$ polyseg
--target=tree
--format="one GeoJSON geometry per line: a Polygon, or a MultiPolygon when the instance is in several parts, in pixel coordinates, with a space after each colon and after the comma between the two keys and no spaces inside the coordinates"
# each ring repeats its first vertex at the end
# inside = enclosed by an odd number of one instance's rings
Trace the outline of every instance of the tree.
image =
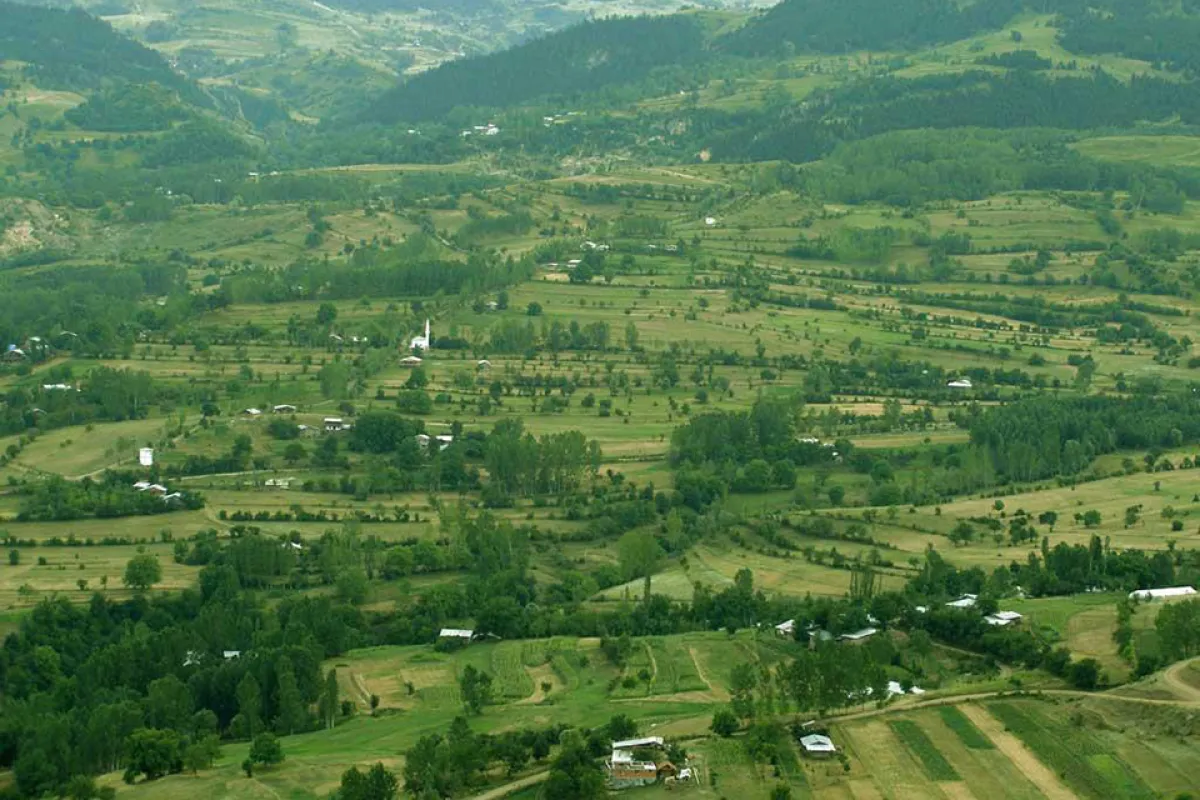
{"type": "Polygon", "coordinates": [[[377,763],[364,773],[355,766],[343,773],[340,788],[337,794],[337,800],[392,800],[397,796],[398,782],[395,774],[386,769],[381,763],[377,763]]]}
{"type": "Polygon", "coordinates": [[[596,800],[607,795],[603,772],[588,751],[584,738],[578,731],[568,730],[563,733],[561,740],[562,747],[558,756],[553,763],[545,785],[545,796],[557,800],[596,800]]]}
{"type": "Polygon", "coordinates": [[[1046,511],[1039,514],[1038,518],[1038,522],[1049,527],[1052,533],[1058,517],[1057,512],[1051,511],[1046,511]]]}
{"type": "Polygon", "coordinates": [[[328,729],[332,729],[336,722],[339,710],[338,696],[339,692],[336,670],[330,669],[326,676],[323,690],[319,699],[318,706],[322,724],[328,729]]]}
{"type": "Polygon", "coordinates": [[[282,736],[306,730],[309,726],[309,714],[298,687],[291,660],[286,657],[280,657],[276,666],[277,690],[277,707],[278,713],[275,723],[275,728],[282,736]]]}
{"type": "Polygon", "coordinates": [[[341,571],[336,579],[336,591],[339,598],[354,605],[359,605],[365,602],[370,592],[370,585],[364,572],[357,568],[349,568],[341,571]]]}
{"type": "Polygon", "coordinates": [[[202,769],[209,769],[215,760],[220,757],[220,739],[215,735],[208,735],[188,746],[185,750],[183,756],[183,764],[185,768],[195,774],[202,769]]]}
{"type": "Polygon", "coordinates": [[[1067,677],[1071,684],[1077,688],[1087,691],[1095,689],[1099,681],[1100,671],[1098,662],[1093,658],[1087,658],[1070,664],[1067,669],[1067,677]]]}
{"type": "Polygon", "coordinates": [[[714,714],[710,726],[710,730],[722,737],[728,737],[733,735],[739,728],[739,721],[737,715],[731,710],[727,708],[720,708],[714,714]]]}
{"type": "Polygon", "coordinates": [[[628,580],[644,578],[644,600],[648,603],[650,598],[652,577],[659,567],[663,552],[655,537],[645,530],[632,530],[625,533],[618,542],[618,557],[624,577],[628,580]]]}
{"type": "Polygon", "coordinates": [[[1164,657],[1172,661],[1190,657],[1200,653],[1200,600],[1187,600],[1166,605],[1158,613],[1155,624],[1164,657]]]}
{"type": "Polygon", "coordinates": [[[11,549],[8,554],[8,561],[11,566],[18,566],[20,563],[20,552],[16,549],[11,549]]]}
{"type": "Polygon", "coordinates": [[[478,670],[472,665],[467,665],[459,678],[459,686],[464,705],[469,712],[477,715],[481,713],[483,706],[491,702],[494,690],[492,677],[488,673],[478,670]]]}
{"type": "Polygon", "coordinates": [[[791,788],[786,784],[778,784],[771,790],[770,800],[791,800],[792,796],[791,788]]]}
{"type": "Polygon", "coordinates": [[[404,384],[406,388],[415,390],[424,389],[429,383],[428,375],[423,367],[415,367],[410,373],[408,378],[404,384]]]}
{"type": "Polygon", "coordinates": [[[248,759],[253,764],[259,764],[267,766],[281,763],[285,758],[281,745],[275,735],[269,732],[262,732],[255,737],[250,748],[248,759]]]}
{"type": "Polygon", "coordinates": [[[123,780],[132,784],[138,775],[144,774],[147,780],[153,780],[173,772],[179,772],[182,768],[182,755],[179,735],[173,731],[142,728],[133,732],[127,742],[127,764],[123,780]]]}
{"type": "Polygon", "coordinates": [[[260,687],[252,672],[247,672],[238,685],[236,691],[236,696],[238,707],[238,716],[243,733],[249,738],[253,738],[262,726],[262,700],[260,687]]]}
{"type": "Polygon", "coordinates": [[[303,444],[299,442],[290,442],[285,448],[283,454],[283,459],[290,467],[302,461],[307,457],[307,451],[303,444]]]}
{"type": "Polygon", "coordinates": [[[127,562],[122,583],[140,593],[145,591],[161,580],[162,576],[161,567],[156,557],[148,554],[142,554],[134,557],[127,562]]]}

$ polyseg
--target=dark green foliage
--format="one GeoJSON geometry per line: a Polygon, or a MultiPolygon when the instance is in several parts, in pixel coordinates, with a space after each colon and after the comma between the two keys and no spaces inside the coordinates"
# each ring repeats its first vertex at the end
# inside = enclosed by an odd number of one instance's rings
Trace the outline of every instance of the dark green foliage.
{"type": "Polygon", "coordinates": [[[268,766],[281,763],[285,757],[281,746],[275,735],[269,732],[263,732],[254,737],[249,753],[249,760],[254,763],[268,766]]]}
{"type": "Polygon", "coordinates": [[[86,130],[123,132],[167,130],[173,123],[186,119],[189,113],[170,92],[157,85],[124,85],[107,89],[94,95],[81,105],[67,111],[64,115],[68,121],[86,130]]]}
{"type": "Polygon", "coordinates": [[[1010,52],[992,55],[977,59],[977,63],[1014,69],[1037,70],[1050,69],[1053,65],[1052,61],[1038,55],[1036,51],[1030,50],[1019,50],[1010,52]]]}
{"type": "Polygon", "coordinates": [[[342,775],[341,784],[337,794],[337,800],[394,800],[398,791],[398,782],[396,776],[381,764],[377,763],[364,773],[354,766],[342,775]]]}
{"type": "Polygon", "coordinates": [[[982,733],[969,718],[956,707],[952,706],[940,706],[938,712],[946,726],[953,730],[963,744],[969,749],[995,749],[993,741],[982,733]]]}
{"type": "Polygon", "coordinates": [[[255,154],[255,149],[242,137],[234,133],[225,125],[209,119],[197,119],[172,130],[158,139],[143,157],[142,164],[150,168],[167,167],[216,161],[233,162],[244,160],[255,154]]]}
{"type": "Polygon", "coordinates": [[[1070,51],[1082,53],[1115,53],[1195,74],[1200,70],[1200,9],[1193,3],[1167,3],[1154,0],[1109,0],[1095,5],[1079,0],[1057,0],[1063,11],[1059,18],[1062,31],[1062,45],[1070,51]],[[1097,6],[1105,13],[1094,13],[1097,6]]]}
{"type": "Polygon", "coordinates": [[[786,0],[722,40],[722,47],[738,54],[754,56],[775,56],[797,51],[840,53],[861,50],[894,50],[912,48],[965,38],[977,31],[1001,27],[1022,9],[1021,0],[981,0],[965,5],[946,0],[786,0]]]}
{"type": "Polygon", "coordinates": [[[457,107],[504,107],[547,96],[570,96],[639,80],[658,67],[686,65],[704,56],[703,30],[697,20],[690,16],[620,18],[589,22],[500,53],[451,62],[416,76],[374,102],[372,116],[380,122],[417,121],[440,117],[457,107]]]}
{"type": "Polygon", "coordinates": [[[956,781],[961,779],[954,767],[948,762],[922,728],[913,720],[896,720],[888,723],[897,736],[921,763],[930,779],[936,781],[956,781]]]}
{"type": "Polygon", "coordinates": [[[173,71],[161,55],[117,33],[106,23],[77,8],[65,10],[43,8],[0,1],[0,18],[5,22],[0,28],[0,59],[28,62],[40,84],[63,88],[95,88],[115,79],[137,84],[157,83],[186,95],[190,102],[203,102],[203,95],[197,87],[173,71]]]}

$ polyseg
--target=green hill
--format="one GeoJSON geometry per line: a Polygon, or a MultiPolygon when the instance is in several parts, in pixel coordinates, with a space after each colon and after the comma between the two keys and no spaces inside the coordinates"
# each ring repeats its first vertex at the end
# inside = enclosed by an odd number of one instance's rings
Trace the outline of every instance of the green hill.
{"type": "Polygon", "coordinates": [[[176,91],[190,102],[204,103],[204,95],[194,84],[172,70],[161,55],[118,33],[108,24],[78,9],[65,10],[41,8],[0,1],[0,59],[27,63],[30,75],[42,86],[75,90],[96,89],[115,82],[142,84],[157,83],[176,91]]]}
{"type": "Polygon", "coordinates": [[[457,107],[506,107],[549,96],[567,97],[642,80],[659,68],[695,65],[706,54],[705,35],[701,22],[694,14],[665,17],[620,18],[587,23],[527,43],[504,52],[452,62],[415,77],[381,97],[369,115],[379,121],[418,121],[438,117],[457,107]]]}

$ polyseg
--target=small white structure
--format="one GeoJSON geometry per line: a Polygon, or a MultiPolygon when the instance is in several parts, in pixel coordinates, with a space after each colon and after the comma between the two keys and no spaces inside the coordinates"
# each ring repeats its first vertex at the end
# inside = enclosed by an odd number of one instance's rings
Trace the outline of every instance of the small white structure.
{"type": "Polygon", "coordinates": [[[461,639],[470,642],[473,638],[473,630],[465,629],[442,628],[439,633],[439,638],[454,639],[461,639]]]}
{"type": "Polygon", "coordinates": [[[241,651],[237,650],[223,650],[223,658],[226,660],[231,660],[236,659],[241,657],[241,651]]]}
{"type": "Polygon", "coordinates": [[[795,619],[789,619],[775,626],[776,634],[782,637],[791,638],[794,636],[795,626],[795,619]]]}
{"type": "Polygon", "coordinates": [[[264,486],[272,488],[290,489],[291,483],[296,479],[289,477],[286,478],[272,478],[268,479],[264,482],[264,486]]]}
{"type": "Polygon", "coordinates": [[[342,418],[330,417],[326,417],[323,421],[325,431],[330,432],[339,432],[346,429],[347,425],[342,418]]]}
{"type": "Polygon", "coordinates": [[[431,338],[431,328],[430,321],[427,319],[425,324],[424,335],[413,337],[410,342],[409,349],[412,350],[426,351],[430,348],[431,338]]]}
{"type": "Polygon", "coordinates": [[[864,641],[875,635],[879,631],[875,628],[869,627],[850,633],[843,634],[838,638],[843,641],[854,642],[859,642],[864,641]]]}
{"type": "Polygon", "coordinates": [[[250,408],[244,409],[242,413],[247,416],[254,417],[261,416],[262,412],[261,410],[257,408],[252,407],[250,408]]]}
{"type": "Polygon", "coordinates": [[[411,355],[401,359],[400,364],[402,367],[413,368],[421,366],[423,363],[423,359],[417,356],[411,355]]]}
{"type": "Polygon", "coordinates": [[[70,391],[76,388],[67,384],[59,383],[57,384],[46,384],[42,385],[42,389],[47,392],[56,391],[70,391]]]}
{"type": "Polygon", "coordinates": [[[799,739],[801,746],[806,754],[815,755],[829,755],[837,752],[836,748],[831,739],[827,736],[819,734],[810,734],[799,739]]]}
{"type": "Polygon", "coordinates": [[[3,359],[7,361],[18,361],[26,359],[26,352],[14,344],[10,344],[7,348],[3,355],[3,359]]]}
{"type": "Polygon", "coordinates": [[[947,383],[947,388],[962,389],[970,389],[974,387],[970,379],[962,378],[960,379],[953,380],[947,383]]]}
{"type": "Polygon", "coordinates": [[[153,466],[154,460],[154,448],[144,447],[139,449],[139,454],[138,458],[140,467],[149,467],[153,466]]]}
{"type": "Polygon", "coordinates": [[[706,217],[704,221],[706,226],[711,227],[717,225],[717,221],[714,217],[708,216],[710,217],[706,217]]]}
{"type": "Polygon", "coordinates": [[[491,369],[492,365],[490,361],[486,359],[482,359],[477,362],[477,369],[482,370],[486,370],[491,369]]]}
{"type": "Polygon", "coordinates": [[[973,608],[976,604],[978,597],[974,594],[964,594],[956,600],[946,603],[946,606],[954,608],[963,609],[973,608]]]}
{"type": "Polygon", "coordinates": [[[292,414],[296,413],[297,409],[296,405],[286,404],[274,405],[271,413],[278,414],[292,414]]]}
{"type": "Polygon", "coordinates": [[[984,622],[990,625],[995,626],[1002,627],[1018,623],[1023,618],[1021,614],[1011,611],[999,611],[994,614],[988,615],[984,617],[984,622]]]}
{"type": "Polygon", "coordinates": [[[1139,590],[1134,591],[1129,594],[1129,599],[1134,599],[1142,601],[1152,601],[1156,600],[1190,596],[1198,594],[1195,588],[1191,586],[1180,586],[1176,587],[1170,587],[1153,589],[1139,590]]]}

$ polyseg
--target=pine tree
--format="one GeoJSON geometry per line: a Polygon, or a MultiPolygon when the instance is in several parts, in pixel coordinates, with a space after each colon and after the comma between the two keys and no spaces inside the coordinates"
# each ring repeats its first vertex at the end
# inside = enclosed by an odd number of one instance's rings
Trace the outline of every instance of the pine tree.
{"type": "Polygon", "coordinates": [[[236,693],[239,713],[249,737],[253,738],[261,729],[262,701],[261,692],[258,682],[251,673],[247,673],[238,685],[236,693]]]}
{"type": "Polygon", "coordinates": [[[326,676],[324,689],[319,700],[319,711],[322,722],[328,730],[333,728],[337,718],[339,706],[338,688],[336,670],[331,669],[326,676]]]}
{"type": "Polygon", "coordinates": [[[303,703],[291,663],[288,658],[281,658],[277,666],[278,695],[277,702],[278,713],[275,723],[276,731],[282,735],[302,731],[308,727],[308,713],[303,703]]]}

